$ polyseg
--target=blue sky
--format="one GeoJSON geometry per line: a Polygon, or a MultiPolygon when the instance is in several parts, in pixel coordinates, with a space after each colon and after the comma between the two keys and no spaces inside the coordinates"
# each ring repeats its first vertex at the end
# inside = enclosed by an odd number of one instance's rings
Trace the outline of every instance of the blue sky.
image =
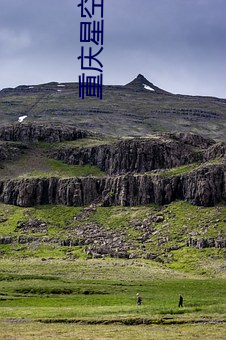
{"type": "MultiPolygon", "coordinates": [[[[104,49],[101,55],[103,66],[104,84],[125,84],[129,82],[140,73],[156,85],[168,91],[175,93],[216,96],[226,98],[226,22],[225,18],[226,8],[226,0],[104,0],[104,49]]],[[[81,46],[79,39],[80,11],[77,6],[82,0],[0,0],[0,88],[13,87],[23,84],[36,84],[53,81],[78,81],[78,76],[82,73],[80,63],[77,58],[80,54],[81,46]]]]}

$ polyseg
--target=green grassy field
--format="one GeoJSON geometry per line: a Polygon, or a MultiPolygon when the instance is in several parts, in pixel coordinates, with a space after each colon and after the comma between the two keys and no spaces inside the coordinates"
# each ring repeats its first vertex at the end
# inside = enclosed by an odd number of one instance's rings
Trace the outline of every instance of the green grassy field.
{"type": "Polygon", "coordinates": [[[124,242],[128,242],[133,248],[130,253],[135,253],[138,258],[150,253],[157,256],[167,267],[189,273],[205,274],[211,277],[225,277],[225,250],[213,247],[200,249],[185,246],[191,236],[194,239],[217,237],[219,235],[225,236],[226,205],[222,204],[207,208],[194,206],[182,201],[177,201],[165,206],[159,207],[154,204],[140,207],[98,207],[87,214],[84,207],[72,207],[53,205],[42,205],[34,207],[22,207],[0,204],[0,237],[13,237],[14,241],[7,244],[1,244],[1,256],[7,256],[19,258],[27,256],[37,257],[70,258],[86,258],[85,245],[79,245],[81,238],[78,233],[88,224],[99,225],[103,231],[112,233],[122,231],[124,235],[124,242]],[[164,221],[150,224],[152,231],[150,235],[150,242],[143,243],[137,239],[143,235],[141,225],[152,216],[164,216],[164,221]],[[17,228],[18,224],[22,221],[28,222],[34,219],[46,224],[43,229],[27,228],[17,228]],[[62,246],[60,241],[68,239],[78,241],[78,246],[62,246]],[[18,237],[33,237],[33,242],[26,244],[16,242],[18,237]],[[54,243],[51,239],[60,240],[54,243]]]}
{"type": "Polygon", "coordinates": [[[58,177],[65,178],[77,176],[83,177],[90,176],[103,176],[104,174],[97,166],[86,164],[88,165],[70,165],[66,164],[62,161],[52,159],[48,159],[47,161],[47,165],[49,169],[45,171],[41,170],[33,170],[30,172],[26,174],[21,176],[22,177],[29,177],[31,178],[36,177],[40,178],[47,177],[52,177],[56,176],[58,177]]]}
{"type": "Polygon", "coordinates": [[[225,279],[214,279],[176,272],[156,263],[142,260],[119,260],[115,259],[95,260],[77,260],[73,261],[58,259],[29,259],[2,258],[0,262],[1,271],[0,280],[0,312],[1,338],[14,337],[18,339],[55,338],[59,339],[67,337],[74,339],[131,339],[135,338],[154,339],[165,339],[164,334],[169,334],[169,338],[185,336],[189,339],[200,334],[207,336],[213,336],[213,330],[218,339],[223,339],[226,330],[225,326],[226,316],[226,302],[225,279]],[[184,308],[178,308],[178,296],[181,292],[184,298],[184,308]],[[142,295],[143,303],[140,307],[136,305],[136,292],[142,295]]]}
{"type": "Polygon", "coordinates": [[[26,322],[26,328],[24,323],[10,323],[0,322],[1,331],[0,339],[7,339],[28,340],[32,339],[36,340],[43,339],[62,339],[85,340],[130,340],[134,339],[151,340],[170,339],[168,340],[181,339],[187,339],[185,340],[195,339],[224,340],[226,331],[224,325],[211,324],[177,325],[166,326],[146,325],[133,326],[119,325],[93,325],[69,324],[54,324],[48,325],[40,323],[26,322]]]}
{"type": "Polygon", "coordinates": [[[194,237],[215,237],[220,233],[225,234],[226,207],[223,203],[211,208],[195,207],[181,200],[162,207],[151,205],[139,207],[98,207],[87,214],[84,207],[73,207],[48,205],[26,208],[0,204],[0,237],[34,237],[33,242],[27,244],[15,242],[8,244],[0,244],[0,322],[1,330],[0,339],[66,339],[182,339],[224,339],[226,330],[226,298],[225,253],[224,249],[211,248],[199,249],[185,246],[190,232],[195,232],[194,237]],[[159,255],[161,262],[152,261],[141,258],[131,259],[119,259],[107,257],[100,259],[88,259],[83,246],[63,246],[59,243],[50,240],[73,238],[73,231],[88,223],[101,225],[104,229],[115,231],[119,230],[126,231],[127,240],[137,245],[137,254],[141,255],[148,251],[159,255]],[[164,216],[164,221],[153,224],[152,242],[147,244],[146,249],[142,248],[142,253],[137,237],[142,233],[132,223],[138,224],[154,215],[164,216]],[[37,219],[46,224],[46,229],[35,232],[31,229],[25,230],[16,227],[20,221],[27,221],[37,219]],[[137,291],[142,295],[143,303],[139,308],[136,303],[137,291]],[[184,308],[178,308],[178,299],[180,293],[184,298],[184,308]],[[159,238],[168,239],[167,243],[159,244],[159,238]],[[179,245],[179,249],[171,250],[174,245],[179,245]],[[44,242],[45,237],[51,241],[44,242]]]}

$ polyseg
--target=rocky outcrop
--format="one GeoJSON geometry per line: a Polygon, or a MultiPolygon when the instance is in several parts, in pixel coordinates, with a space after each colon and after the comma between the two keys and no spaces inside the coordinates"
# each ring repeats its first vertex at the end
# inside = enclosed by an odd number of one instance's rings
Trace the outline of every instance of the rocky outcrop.
{"type": "Polygon", "coordinates": [[[49,230],[48,229],[47,223],[38,219],[32,218],[31,217],[28,221],[24,221],[18,222],[15,232],[19,230],[21,234],[32,233],[45,233],[49,230]]]}
{"type": "Polygon", "coordinates": [[[132,81],[124,86],[124,88],[133,90],[134,91],[138,92],[143,91],[148,91],[144,88],[144,84],[145,85],[151,88],[153,90],[149,91],[153,94],[167,94],[171,95],[171,93],[164,90],[158,87],[152,83],[147,80],[142,74],[138,74],[138,76],[132,81]]]}
{"type": "Polygon", "coordinates": [[[158,175],[127,175],[97,178],[94,177],[61,179],[53,177],[53,178],[10,180],[0,181],[0,200],[5,203],[23,206],[32,206],[38,204],[60,204],[72,206],[81,206],[90,204],[95,201],[101,200],[103,205],[108,206],[112,205],[133,206],[148,204],[152,202],[161,205],[169,203],[174,200],[179,199],[183,199],[197,205],[210,206],[225,198],[226,194],[225,176],[226,170],[226,165],[221,164],[219,165],[211,165],[194,171],[188,174],[171,177],[162,177],[158,175]]]}
{"type": "MultiPolygon", "coordinates": [[[[152,202],[160,205],[165,204],[177,199],[182,199],[197,205],[210,206],[226,198],[225,164],[214,164],[200,167],[186,174],[168,177],[161,175],[160,169],[167,169],[207,159],[218,156],[222,158],[225,154],[225,144],[212,144],[212,141],[192,134],[175,134],[173,138],[169,133],[166,137],[158,136],[147,139],[130,139],[111,144],[82,148],[65,147],[54,150],[52,156],[69,164],[87,164],[96,165],[109,175],[101,178],[90,177],[61,179],[56,177],[49,178],[11,179],[0,181],[0,202],[22,206],[32,206],[38,204],[60,204],[74,206],[82,206],[98,201],[106,206],[117,205],[128,206],[148,204],[152,202]],[[201,149],[209,145],[208,149],[201,149]]],[[[82,132],[65,127],[58,130],[54,127],[47,127],[22,124],[0,131],[0,136],[4,138],[37,141],[37,140],[58,141],[83,137],[82,132]]],[[[2,148],[0,145],[0,160],[7,159],[8,155],[7,150],[12,149],[16,154],[19,147],[17,143],[12,143],[2,142],[2,148]]]]}
{"type": "Polygon", "coordinates": [[[0,161],[5,160],[13,160],[17,158],[19,154],[24,153],[24,152],[27,148],[27,146],[22,144],[4,143],[3,141],[0,145],[0,161]]]}
{"type": "Polygon", "coordinates": [[[51,142],[60,142],[70,140],[75,140],[80,138],[84,138],[92,134],[85,131],[79,130],[73,126],[56,126],[52,125],[50,126],[46,125],[30,124],[26,124],[17,124],[0,127],[0,140],[9,141],[18,141],[29,142],[27,141],[36,142],[40,141],[51,142]]]}
{"type": "Polygon", "coordinates": [[[167,133],[163,135],[170,137],[168,138],[173,139],[179,141],[184,144],[186,144],[203,149],[205,149],[209,147],[214,144],[215,144],[215,141],[213,139],[201,136],[196,134],[190,133],[174,132],[176,133],[167,133]]]}
{"type": "Polygon", "coordinates": [[[226,248],[226,239],[222,237],[219,237],[215,238],[202,238],[198,239],[190,238],[187,243],[186,245],[190,247],[198,248],[200,249],[213,247],[218,248],[226,248]]]}
{"type": "Polygon", "coordinates": [[[122,141],[108,145],[104,145],[82,148],[75,148],[71,147],[63,148],[54,151],[50,156],[56,159],[61,160],[68,164],[80,165],[87,164],[96,165],[109,175],[119,175],[129,173],[143,173],[155,170],[172,168],[196,162],[203,162],[211,160],[217,157],[224,157],[226,153],[226,147],[225,143],[214,144],[215,142],[211,139],[205,138],[201,136],[189,133],[177,133],[173,134],[165,134],[160,137],[141,139],[132,139],[122,141]]]}
{"type": "Polygon", "coordinates": [[[115,175],[129,173],[133,172],[140,173],[151,171],[155,169],[163,169],[175,167],[186,164],[195,162],[201,160],[202,156],[201,152],[195,152],[188,146],[180,142],[166,139],[151,138],[153,139],[137,139],[121,141],[110,145],[103,145],[84,148],[62,148],[54,152],[51,156],[68,164],[87,164],[96,165],[108,174],[111,175],[115,175]]]}
{"type": "Polygon", "coordinates": [[[182,198],[188,201],[193,204],[203,206],[210,206],[215,204],[221,200],[226,198],[226,165],[211,165],[201,168],[196,171],[193,171],[188,174],[183,176],[182,181],[182,198]]]}
{"type": "Polygon", "coordinates": [[[101,192],[101,188],[102,181],[97,178],[81,178],[61,179],[53,177],[48,179],[42,178],[14,180],[7,180],[4,182],[0,182],[0,200],[5,203],[22,206],[31,206],[39,204],[58,204],[80,206],[89,204],[100,196],[101,192]]]}
{"type": "Polygon", "coordinates": [[[207,149],[204,153],[204,161],[207,161],[216,158],[221,158],[226,156],[226,143],[221,142],[213,145],[207,149]]]}
{"type": "MultiPolygon", "coordinates": [[[[162,262],[168,262],[168,258],[173,255],[166,256],[167,251],[177,250],[183,246],[174,245],[167,248],[165,248],[170,239],[167,234],[163,235],[162,232],[165,228],[171,228],[169,223],[163,225],[161,229],[156,228],[157,224],[165,221],[165,216],[159,212],[156,214],[147,216],[143,221],[136,219],[132,219],[129,224],[121,229],[116,229],[92,222],[81,221],[78,226],[70,226],[66,227],[68,234],[67,236],[52,237],[48,235],[47,223],[38,219],[31,218],[22,222],[18,222],[15,232],[20,232],[17,236],[0,237],[0,244],[21,244],[26,245],[30,244],[33,248],[46,243],[71,248],[66,250],[66,256],[73,256],[71,247],[78,246],[82,247],[88,258],[102,258],[106,256],[121,258],[134,258],[141,257],[162,262]],[[150,243],[158,244],[158,251],[150,254],[150,243]],[[44,232],[44,236],[39,234],[44,232]],[[140,236],[135,236],[137,232],[140,236]]],[[[221,249],[226,248],[226,240],[225,235],[219,234],[215,237],[206,237],[198,238],[190,237],[188,233],[184,246],[199,248],[199,249],[208,248],[217,248],[221,249]]],[[[96,208],[90,208],[94,211],[96,208]]]]}

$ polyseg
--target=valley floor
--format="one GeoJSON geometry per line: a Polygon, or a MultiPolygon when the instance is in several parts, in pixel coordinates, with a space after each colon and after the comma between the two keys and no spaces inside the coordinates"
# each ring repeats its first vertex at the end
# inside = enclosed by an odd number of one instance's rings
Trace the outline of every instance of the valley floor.
{"type": "Polygon", "coordinates": [[[191,339],[195,338],[204,339],[224,339],[226,334],[226,279],[175,271],[168,268],[161,264],[146,260],[100,259],[82,260],[84,259],[70,260],[63,259],[13,258],[1,258],[0,263],[1,272],[0,277],[0,322],[1,330],[0,339],[66,339],[127,339],[191,339]],[[141,294],[143,301],[142,306],[136,306],[136,292],[141,294]],[[178,308],[178,299],[180,293],[184,298],[184,308],[178,308]]]}

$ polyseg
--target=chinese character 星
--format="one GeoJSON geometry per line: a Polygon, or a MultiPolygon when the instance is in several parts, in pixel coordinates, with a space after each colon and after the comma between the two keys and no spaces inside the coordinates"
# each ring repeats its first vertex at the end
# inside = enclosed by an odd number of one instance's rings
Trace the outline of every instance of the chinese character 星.
{"type": "Polygon", "coordinates": [[[96,44],[97,45],[99,45],[99,41],[103,46],[103,34],[104,32],[103,27],[104,22],[102,19],[101,22],[97,21],[94,20],[91,24],[91,22],[81,22],[80,25],[80,42],[92,42],[96,44]],[[91,26],[92,24],[92,28],[91,26]]]}

